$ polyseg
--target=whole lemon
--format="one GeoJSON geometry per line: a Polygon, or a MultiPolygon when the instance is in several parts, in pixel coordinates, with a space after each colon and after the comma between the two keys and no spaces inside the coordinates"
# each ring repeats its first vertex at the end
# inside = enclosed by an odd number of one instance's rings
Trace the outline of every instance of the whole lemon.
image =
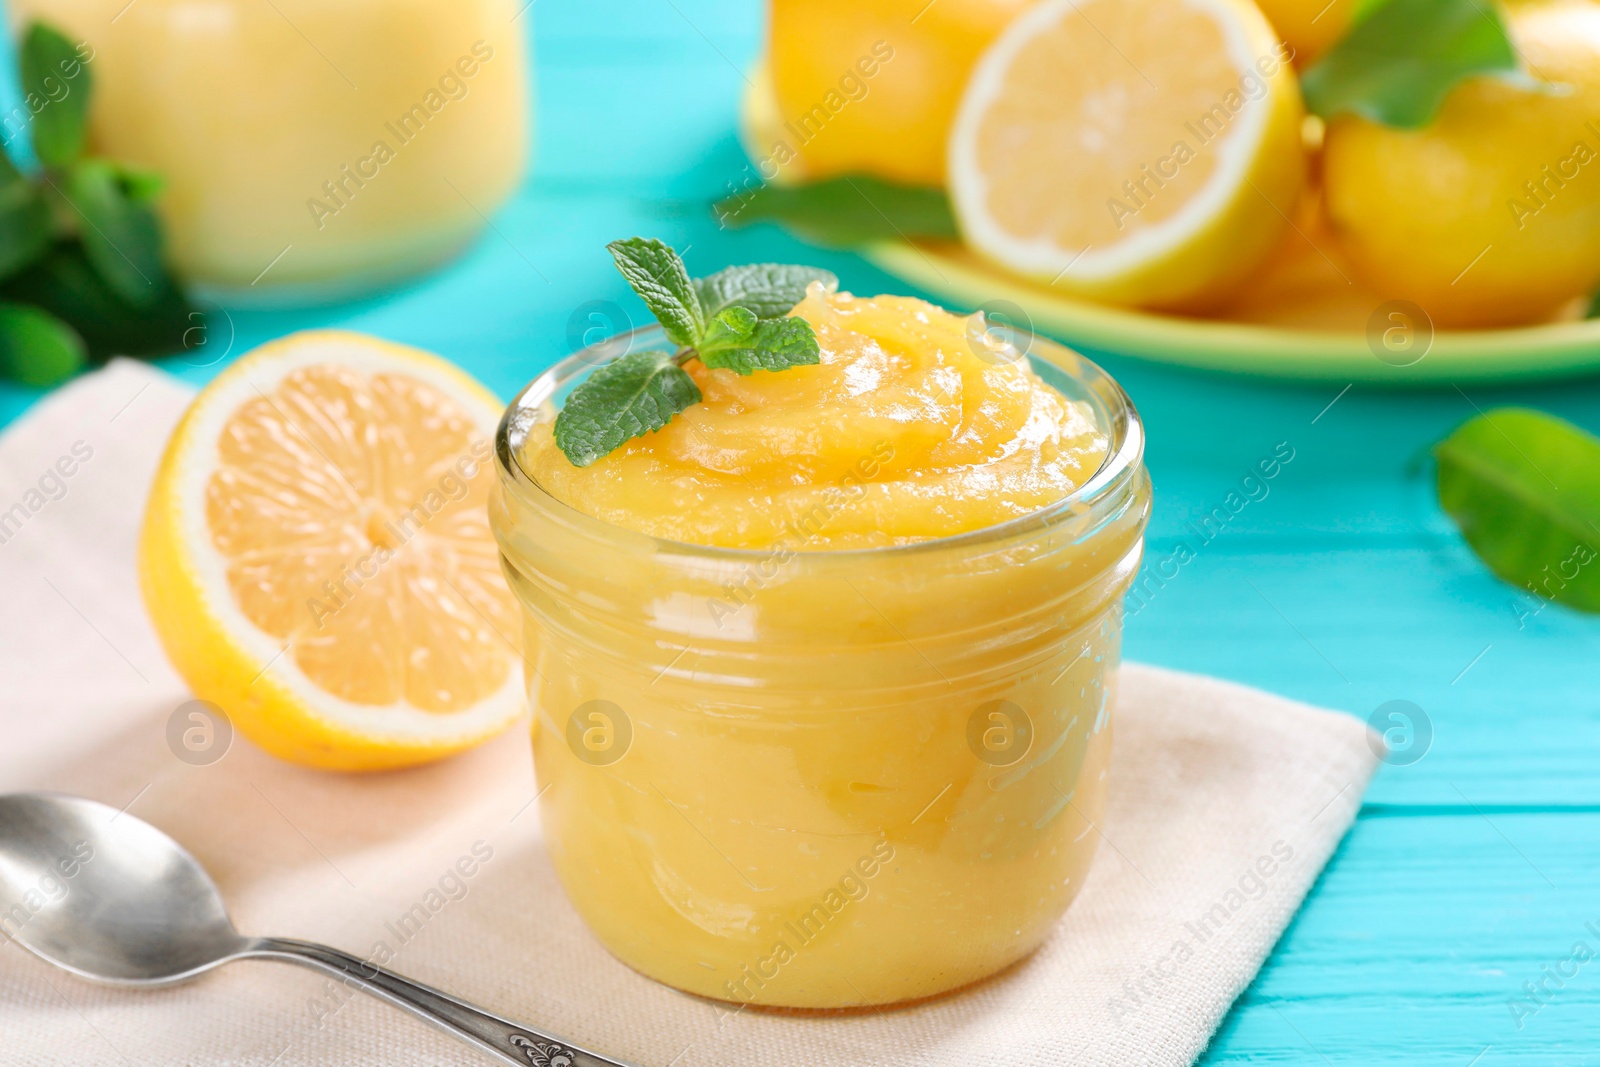
{"type": "Polygon", "coordinates": [[[1014,15],[1031,4],[1026,0],[772,0],[767,61],[776,123],[764,135],[775,166],[788,176],[812,179],[846,173],[866,173],[913,184],[941,185],[944,180],[947,136],[959,98],[978,56],[1014,15]]]}
{"type": "Polygon", "coordinates": [[[1492,326],[1538,321],[1600,285],[1600,6],[1565,0],[1555,4],[1514,8],[1509,13],[1511,34],[1532,75],[1551,84],[1529,87],[1490,77],[1467,79],[1450,92],[1434,122],[1419,130],[1393,129],[1351,116],[1334,120],[1327,130],[1323,162],[1328,212],[1345,250],[1370,283],[1390,299],[1412,299],[1440,326],[1492,326]]]}
{"type": "Polygon", "coordinates": [[[1288,49],[1295,64],[1303,69],[1344,36],[1363,5],[1362,0],[1257,0],[1257,5],[1288,49]]]}

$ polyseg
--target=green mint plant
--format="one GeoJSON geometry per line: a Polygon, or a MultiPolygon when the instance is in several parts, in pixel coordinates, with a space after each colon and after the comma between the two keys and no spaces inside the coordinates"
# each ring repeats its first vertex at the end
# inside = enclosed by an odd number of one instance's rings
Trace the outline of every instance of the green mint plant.
{"type": "Polygon", "coordinates": [[[162,185],[155,174],[86,153],[86,125],[92,85],[91,54],[45,23],[32,22],[22,35],[18,67],[37,169],[24,174],[6,151],[0,150],[0,375],[34,386],[50,386],[81,369],[86,362],[115,354],[152,355],[179,349],[198,318],[165,268],[161,227],[152,205],[162,185]]]}
{"type": "Polygon", "coordinates": [[[618,270],[646,305],[676,349],[631,352],[598,369],[572,393],[553,425],[556,444],[575,466],[585,467],[627,441],[662,428],[677,414],[703,399],[697,384],[682,367],[695,358],[710,368],[726,368],[742,375],[821,362],[816,336],[807,320],[788,316],[814,280],[836,286],[837,278],[826,270],[796,265],[762,264],[730,267],[704,278],[691,279],[679,254],[660,240],[636,237],[607,244],[618,270]]]}

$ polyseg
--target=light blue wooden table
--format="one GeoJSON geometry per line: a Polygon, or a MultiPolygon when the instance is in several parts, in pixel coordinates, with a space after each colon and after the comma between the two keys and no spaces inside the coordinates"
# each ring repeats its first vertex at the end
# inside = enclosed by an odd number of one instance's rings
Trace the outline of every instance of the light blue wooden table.
{"type": "MultiPolygon", "coordinates": [[[[1425,450],[1480,405],[1528,403],[1600,431],[1600,383],[1391,393],[1275,384],[1203,375],[1103,356],[1144,413],[1157,500],[1149,544],[1152,559],[1169,553],[1189,521],[1210,510],[1280,441],[1295,453],[1266,498],[1249,505],[1127,625],[1129,657],[1222,676],[1365,717],[1386,700],[1415,701],[1432,720],[1432,749],[1414,765],[1385,767],[1369,792],[1357,824],[1263,970],[1227,1018],[1202,1062],[1378,1065],[1600,1064],[1600,961],[1588,962],[1519,1027],[1507,1003],[1583,942],[1600,952],[1586,921],[1600,926],[1600,621],[1553,607],[1519,622],[1526,601],[1485,573],[1436,507],[1425,450]]],[[[721,233],[705,208],[745,166],[733,131],[743,69],[758,49],[762,12],[754,0],[540,0],[526,15],[537,51],[537,161],[529,180],[475,248],[450,270],[379,300],[302,312],[235,312],[236,352],[295,328],[340,324],[440,351],[506,396],[564,352],[569,315],[586,300],[610,299],[642,314],[601,250],[605,240],[641,232],[686,248],[695,273],[750,260],[812,261],[831,268],[857,293],[906,289],[853,256],[814,251],[773,230],[721,233]]],[[[0,384],[0,423],[15,417],[36,394],[0,384]]],[[[199,383],[217,370],[173,364],[168,369],[199,383]]]]}

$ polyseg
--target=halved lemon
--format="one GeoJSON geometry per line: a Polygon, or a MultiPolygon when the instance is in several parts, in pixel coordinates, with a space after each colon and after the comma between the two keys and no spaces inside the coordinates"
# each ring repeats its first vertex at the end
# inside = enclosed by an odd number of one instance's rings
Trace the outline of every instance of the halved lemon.
{"type": "Polygon", "coordinates": [[[519,623],[488,525],[485,500],[493,480],[492,445],[502,404],[468,376],[434,355],[356,333],[319,331],[291,335],[247,354],[200,393],[175,430],[155,480],[139,547],[141,583],[150,615],[170,657],[197,697],[218,704],[242,733],[276,756],[325,769],[374,770],[426,762],[481,742],[517,720],[524,705],[518,642],[519,623]]]}
{"type": "Polygon", "coordinates": [[[1071,293],[1111,302],[1185,310],[1206,307],[1228,293],[1270,253],[1284,232],[1304,182],[1306,166],[1300,136],[1302,105],[1286,50],[1250,0],[1045,0],[1015,19],[980,58],[958,108],[948,147],[949,189],[965,239],[976,251],[1002,266],[1071,293]]]}

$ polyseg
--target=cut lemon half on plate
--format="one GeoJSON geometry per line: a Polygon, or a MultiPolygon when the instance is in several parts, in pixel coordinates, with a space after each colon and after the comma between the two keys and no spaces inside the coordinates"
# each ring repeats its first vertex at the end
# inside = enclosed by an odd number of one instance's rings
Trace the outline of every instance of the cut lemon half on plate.
{"type": "Polygon", "coordinates": [[[1113,302],[1174,309],[1201,308],[1227,295],[1278,243],[1304,183],[1305,163],[1301,139],[1302,107],[1290,59],[1261,13],[1247,0],[1045,0],[1013,21],[981,57],[962,98],[949,141],[948,171],[951,196],[964,237],[977,252],[1010,270],[1072,294],[1113,302]]]}
{"type": "Polygon", "coordinates": [[[410,765],[442,757],[487,739],[518,719],[524,706],[516,614],[488,525],[485,500],[493,480],[492,446],[502,404],[467,375],[429,353],[354,333],[321,331],[291,335],[247,354],[202,391],[174,431],[154,483],[140,545],[141,583],[150,615],[171,659],[198,697],[218,705],[240,731],[273,755],[332,770],[372,770],[410,765]]]}

